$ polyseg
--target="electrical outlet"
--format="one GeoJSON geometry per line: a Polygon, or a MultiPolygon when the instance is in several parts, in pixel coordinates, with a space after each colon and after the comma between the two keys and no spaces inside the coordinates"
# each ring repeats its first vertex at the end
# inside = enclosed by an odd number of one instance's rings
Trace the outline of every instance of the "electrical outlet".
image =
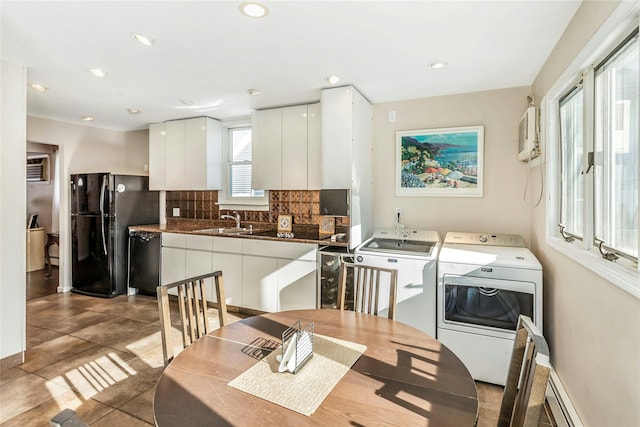
{"type": "Polygon", "coordinates": [[[395,208],[396,218],[397,218],[402,215],[402,209],[401,207],[397,207],[395,208]]]}
{"type": "Polygon", "coordinates": [[[175,217],[179,217],[180,215],[180,208],[173,208],[173,216],[175,217]]]}

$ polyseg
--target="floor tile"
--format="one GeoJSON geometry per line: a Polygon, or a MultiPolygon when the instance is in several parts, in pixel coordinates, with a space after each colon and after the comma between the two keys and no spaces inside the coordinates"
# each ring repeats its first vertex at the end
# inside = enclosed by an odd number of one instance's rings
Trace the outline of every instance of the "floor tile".
{"type": "Polygon", "coordinates": [[[54,363],[37,371],[37,375],[79,392],[83,398],[88,399],[104,388],[125,378],[131,374],[127,362],[135,356],[131,353],[123,352],[107,347],[98,345],[74,356],[54,363]]]}
{"type": "Polygon", "coordinates": [[[124,351],[128,351],[126,347],[159,331],[158,327],[126,318],[118,317],[113,317],[105,321],[79,330],[72,333],[73,336],[103,345],[108,346],[124,351]]]}
{"type": "Polygon", "coordinates": [[[75,354],[80,353],[96,345],[95,343],[67,335],[64,335],[49,341],[48,341],[26,350],[25,355],[25,363],[19,366],[22,369],[31,373],[61,360],[67,359],[75,354]]]}
{"type": "Polygon", "coordinates": [[[26,334],[27,338],[26,347],[28,349],[32,348],[38,345],[56,338],[63,336],[65,334],[53,330],[29,324],[27,324],[26,329],[26,334]]]}
{"type": "Polygon", "coordinates": [[[155,385],[132,400],[122,405],[119,409],[124,412],[141,419],[151,424],[154,424],[153,404],[153,400],[156,388],[155,385]]]}
{"type": "Polygon", "coordinates": [[[114,410],[113,408],[91,399],[87,400],[83,400],[74,391],[68,391],[48,400],[2,424],[2,427],[11,427],[38,426],[47,427],[51,419],[63,410],[67,408],[73,410],[81,420],[87,424],[92,424],[114,410]]]}
{"type": "Polygon", "coordinates": [[[118,410],[114,410],[107,415],[96,422],[91,424],[92,427],[111,427],[115,426],[138,427],[148,427],[153,425],[132,416],[123,412],[118,410]]]}
{"type": "Polygon", "coordinates": [[[6,383],[28,374],[27,372],[23,370],[18,367],[12,367],[14,368],[4,369],[0,370],[0,386],[6,383]]]}
{"type": "Polygon", "coordinates": [[[1,404],[0,417],[0,424],[27,411],[50,399],[69,391],[68,388],[54,383],[32,374],[27,374],[0,386],[0,400],[1,404]]]}

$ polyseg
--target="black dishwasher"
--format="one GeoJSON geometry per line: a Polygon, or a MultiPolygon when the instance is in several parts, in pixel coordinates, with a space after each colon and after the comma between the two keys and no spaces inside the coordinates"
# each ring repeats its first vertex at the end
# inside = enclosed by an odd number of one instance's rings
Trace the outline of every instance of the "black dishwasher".
{"type": "Polygon", "coordinates": [[[134,231],[130,229],[129,237],[128,288],[136,288],[140,294],[156,296],[156,288],[160,283],[160,271],[161,233],[157,232],[134,231]]]}

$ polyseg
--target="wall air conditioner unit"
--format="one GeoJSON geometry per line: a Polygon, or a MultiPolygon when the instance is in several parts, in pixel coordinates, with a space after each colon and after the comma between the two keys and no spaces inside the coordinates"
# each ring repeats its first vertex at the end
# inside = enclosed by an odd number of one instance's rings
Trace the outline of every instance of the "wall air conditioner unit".
{"type": "Polygon", "coordinates": [[[50,170],[49,165],[49,154],[28,154],[27,157],[26,174],[28,183],[39,182],[49,182],[49,174],[50,170]]]}
{"type": "Polygon", "coordinates": [[[522,116],[519,123],[519,134],[518,157],[519,161],[528,161],[540,155],[537,137],[537,112],[535,106],[529,106],[522,116]]]}

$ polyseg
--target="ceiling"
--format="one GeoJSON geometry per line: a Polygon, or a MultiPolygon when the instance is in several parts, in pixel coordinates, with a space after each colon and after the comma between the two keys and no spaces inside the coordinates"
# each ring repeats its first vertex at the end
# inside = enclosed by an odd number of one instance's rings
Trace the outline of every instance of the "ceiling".
{"type": "Polygon", "coordinates": [[[264,19],[246,17],[239,10],[240,1],[1,1],[1,60],[28,67],[28,82],[48,86],[47,92],[26,91],[28,115],[81,124],[83,115],[96,117],[91,126],[120,130],[144,129],[153,122],[204,115],[223,120],[247,116],[257,109],[319,101],[321,89],[332,86],[324,79],[331,74],[342,77],[338,85],[353,85],[373,103],[531,85],[581,1],[263,1],[270,11],[264,19]],[[137,32],[152,36],[156,43],[146,48],[129,36],[137,32]],[[98,67],[108,72],[105,78],[96,78],[88,70],[98,67]],[[449,65],[442,69],[430,69],[429,63],[443,60],[449,65]],[[250,96],[246,90],[254,88],[263,91],[261,96],[250,96]],[[126,109],[140,109],[140,114],[132,115],[126,109]]]}

